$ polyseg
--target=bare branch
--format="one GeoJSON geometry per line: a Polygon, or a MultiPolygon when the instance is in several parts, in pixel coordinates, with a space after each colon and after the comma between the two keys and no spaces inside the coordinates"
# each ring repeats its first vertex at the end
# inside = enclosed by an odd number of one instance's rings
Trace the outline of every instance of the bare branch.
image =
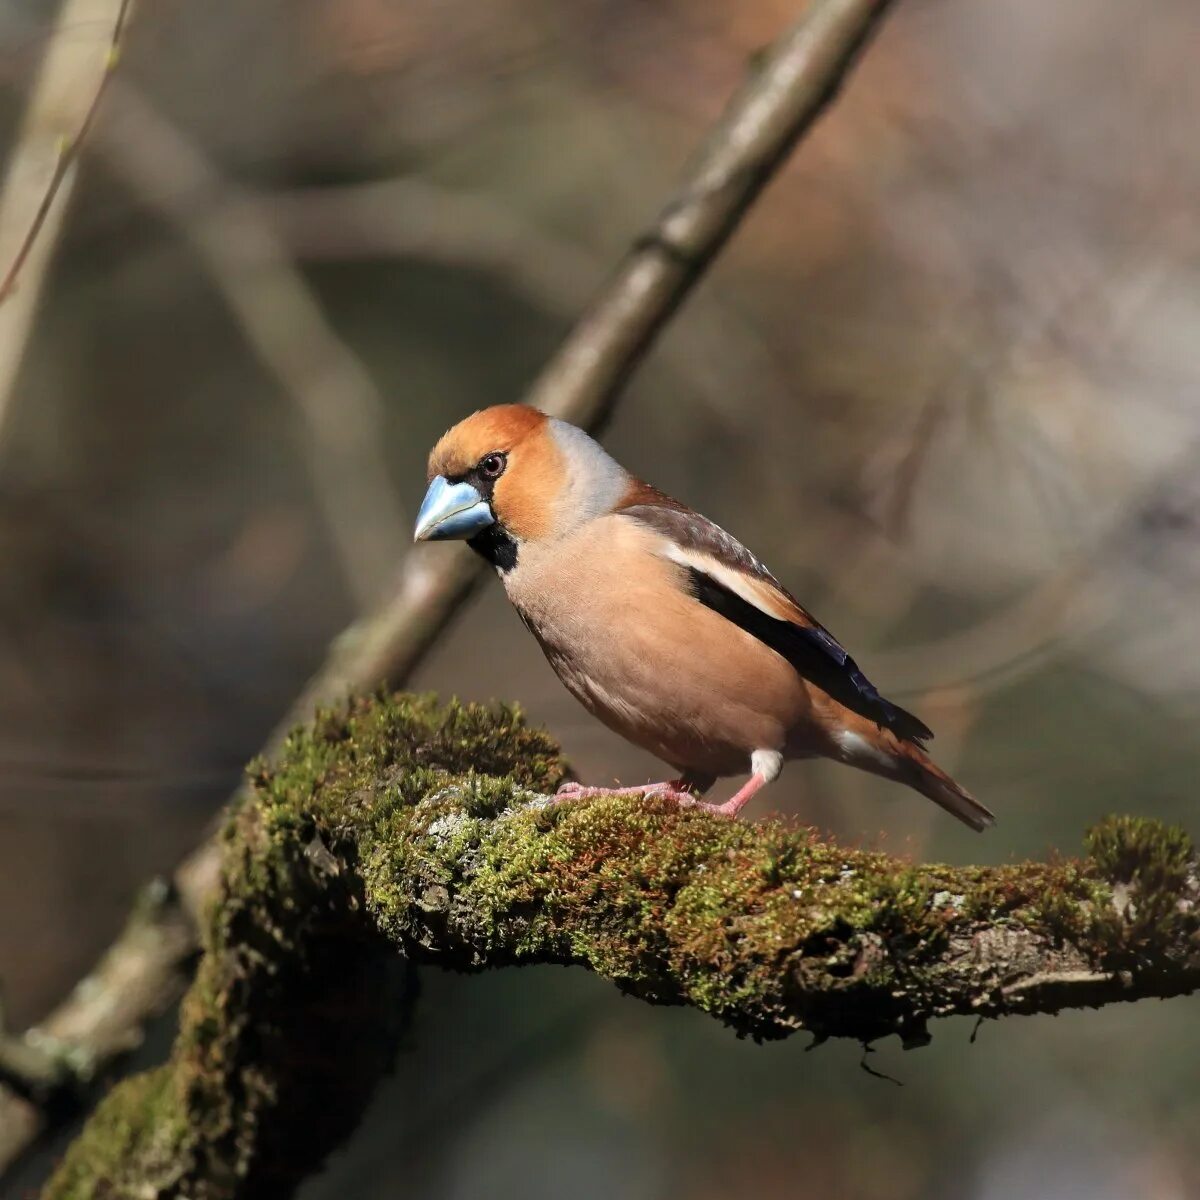
{"type": "Polygon", "coordinates": [[[700,1008],[743,1035],[775,1040],[799,1031],[868,1042],[895,1034],[909,1047],[928,1042],[928,1021],[951,1014],[997,1017],[1188,993],[1200,988],[1200,886],[1195,849],[1184,833],[1152,821],[1111,817],[1090,834],[1085,859],[998,867],[916,866],[883,854],[846,848],[776,822],[752,825],[645,796],[563,802],[534,793],[552,786],[558,772],[552,744],[506,712],[395,697],[328,712],[287,744],[276,768],[261,770],[226,834],[219,899],[170,1063],[119,1086],[98,1108],[45,1194],[49,1198],[193,1196],[194,1200],[287,1197],[351,1128],[354,1119],[330,1121],[327,1094],[352,1097],[352,1119],[392,1060],[398,1006],[361,993],[365,974],[379,974],[386,945],[404,960],[468,971],[534,964],[581,965],[647,1002],[700,1008]],[[357,1002],[352,1053],[344,1054],[344,1009],[357,1002]]]}
{"type": "Polygon", "coordinates": [[[114,68],[131,7],[131,0],[68,0],[62,6],[9,159],[0,200],[0,261],[9,263],[0,282],[0,440],[6,427],[12,389],[73,187],[78,154],[93,125],[114,68]],[[77,37],[77,28],[88,23],[112,30],[110,38],[100,46],[77,37]]]}
{"type": "Polygon", "coordinates": [[[606,290],[585,314],[533,386],[527,401],[549,412],[569,411],[603,425],[626,378],[726,241],[796,141],[835,96],[846,73],[889,5],[888,0],[821,0],[810,5],[804,17],[763,55],[738,96],[732,101],[691,166],[684,186],[634,245],[606,290]]]}
{"type": "MultiPolygon", "coordinates": [[[[397,257],[436,264],[445,268],[491,274],[539,309],[552,314],[574,312],[584,305],[612,267],[593,252],[504,208],[489,196],[440,186],[407,175],[365,182],[300,188],[260,196],[264,215],[295,256],[303,260],[345,260],[397,257]]],[[[784,402],[792,400],[792,386],[743,314],[711,293],[692,298],[687,324],[657,350],[667,368],[715,413],[729,413],[747,379],[784,402]]]]}
{"type": "MultiPolygon", "coordinates": [[[[797,140],[826,106],[888,5],[890,0],[815,0],[792,30],[762,55],[751,78],[733,100],[689,172],[679,195],[637,241],[616,273],[534,385],[527,400],[594,430],[606,421],[621,387],[797,140]]],[[[465,548],[442,548],[434,558],[410,553],[394,594],[376,613],[351,627],[334,642],[327,660],[279,727],[283,730],[307,718],[315,704],[337,701],[350,690],[369,690],[384,682],[401,683],[420,661],[480,580],[480,568],[465,548]]],[[[137,995],[156,998],[154,1004],[107,1002],[118,1007],[131,1037],[136,1038],[167,996],[182,987],[189,947],[169,946],[159,958],[144,962],[149,979],[137,995]]],[[[203,898],[220,865],[219,843],[214,839],[200,846],[181,868],[175,883],[203,898]]],[[[98,1001],[75,993],[47,1020],[46,1025],[71,1024],[74,1008],[98,1001]]],[[[96,1071],[112,1060],[84,1045],[79,1049],[96,1071]]],[[[206,253],[218,253],[210,224],[205,241],[206,253]]],[[[194,171],[195,161],[179,155],[178,169],[194,171]]],[[[269,757],[281,743],[278,731],[265,750],[269,757]]],[[[18,1150],[29,1142],[9,1137],[18,1150]]],[[[109,954],[124,952],[119,942],[109,954]]]]}

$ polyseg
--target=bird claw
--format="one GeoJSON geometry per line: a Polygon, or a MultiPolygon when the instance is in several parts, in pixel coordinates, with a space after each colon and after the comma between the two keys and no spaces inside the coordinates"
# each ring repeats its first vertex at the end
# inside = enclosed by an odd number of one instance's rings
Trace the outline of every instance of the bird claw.
{"type": "Polygon", "coordinates": [[[732,802],[726,802],[722,804],[711,803],[690,794],[680,794],[678,801],[680,808],[692,808],[723,816],[736,817],[741,806],[733,806],[732,802]]]}
{"type": "Polygon", "coordinates": [[[681,808],[692,808],[735,819],[748,801],[767,782],[760,773],[755,773],[747,783],[729,800],[722,804],[706,802],[688,789],[684,780],[680,779],[632,787],[607,788],[586,786],[572,780],[559,786],[553,803],[574,799],[592,799],[604,797],[641,795],[646,798],[655,797],[674,802],[681,808]]]}
{"type": "Polygon", "coordinates": [[[578,799],[592,799],[604,797],[641,795],[646,797],[655,796],[674,801],[680,804],[696,802],[691,793],[680,789],[674,781],[630,787],[607,788],[586,786],[574,781],[569,781],[560,785],[554,797],[555,803],[565,800],[578,799]]]}
{"type": "Polygon", "coordinates": [[[693,807],[719,815],[735,819],[746,804],[767,782],[761,773],[755,772],[737,793],[723,804],[714,804],[692,796],[680,801],[681,807],[693,807]]]}
{"type": "Polygon", "coordinates": [[[652,796],[666,800],[673,801],[681,807],[686,807],[696,804],[704,804],[690,792],[678,788],[668,784],[652,785],[642,790],[647,799],[652,796]]]}

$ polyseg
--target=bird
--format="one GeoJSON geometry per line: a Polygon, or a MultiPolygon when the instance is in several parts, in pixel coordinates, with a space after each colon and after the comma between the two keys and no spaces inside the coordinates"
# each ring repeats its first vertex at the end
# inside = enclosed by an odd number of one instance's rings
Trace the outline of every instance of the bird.
{"type": "Polygon", "coordinates": [[[415,522],[414,541],[463,540],[496,570],[512,604],[570,694],[610,729],[669,764],[675,776],[643,787],[592,787],[571,781],[558,790],[560,798],[644,793],[734,817],[792,761],[824,757],[906,784],[978,832],[993,824],[995,816],[934,762],[925,749],[932,732],[920,719],[883,697],[836,638],[812,616],[752,553],[718,525],[627,471],[581,428],[525,404],[502,404],[480,410],[456,424],[437,441],[428,458],[427,491],[415,522]],[[747,776],[732,798],[719,805],[702,799],[718,778],[747,776]]]}

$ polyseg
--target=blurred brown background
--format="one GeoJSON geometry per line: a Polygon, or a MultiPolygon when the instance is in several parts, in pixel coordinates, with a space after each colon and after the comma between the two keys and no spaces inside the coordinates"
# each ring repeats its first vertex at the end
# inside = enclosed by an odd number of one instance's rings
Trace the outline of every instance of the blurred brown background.
{"type": "MultiPolygon", "coordinates": [[[[405,553],[431,440],[469,410],[517,397],[642,223],[665,201],[684,161],[762,46],[798,12],[780,0],[582,0],[142,1],[83,171],[0,432],[0,971],[11,1024],[26,1025],[70,987],[119,927],[137,887],[189,849],[338,630],[385,591],[405,553]]],[[[939,758],[1001,815],[998,829],[980,840],[910,794],[840,769],[795,765],[754,810],[791,812],[847,838],[965,862],[1074,850],[1087,823],[1116,808],[1193,824],[1200,686],[1200,482],[1200,9],[1191,1],[904,0],[826,119],[784,172],[629,388],[607,442],[624,463],[740,534],[854,651],[874,680],[937,728],[939,758]]],[[[582,973],[538,969],[470,979],[429,975],[413,1040],[356,1139],[305,1197],[838,1197],[847,1200],[1173,1200],[1200,1195],[1200,1036],[1189,1000],[989,1026],[949,1021],[920,1055],[884,1044],[871,1062],[904,1080],[903,1090],[859,1072],[857,1047],[742,1044],[698,1013],[648,1009],[582,973]]],[[[493,583],[460,619],[415,682],[449,695],[515,698],[559,736],[584,779],[641,782],[656,766],[600,728],[568,699],[493,583]]],[[[0,0],[0,146],[9,146],[58,9],[43,0],[0,0]]],[[[8,1184],[15,1198],[39,1179],[44,1158],[8,1184]]],[[[72,35],[105,43],[110,31],[85,22],[72,35]]]]}

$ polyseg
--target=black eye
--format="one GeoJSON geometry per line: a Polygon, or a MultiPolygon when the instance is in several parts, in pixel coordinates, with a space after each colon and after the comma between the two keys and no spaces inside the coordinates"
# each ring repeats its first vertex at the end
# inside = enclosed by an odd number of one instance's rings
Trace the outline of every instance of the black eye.
{"type": "Polygon", "coordinates": [[[478,465],[478,470],[483,477],[489,479],[497,479],[503,472],[506,465],[506,455],[501,452],[492,452],[483,458],[478,465]]]}

